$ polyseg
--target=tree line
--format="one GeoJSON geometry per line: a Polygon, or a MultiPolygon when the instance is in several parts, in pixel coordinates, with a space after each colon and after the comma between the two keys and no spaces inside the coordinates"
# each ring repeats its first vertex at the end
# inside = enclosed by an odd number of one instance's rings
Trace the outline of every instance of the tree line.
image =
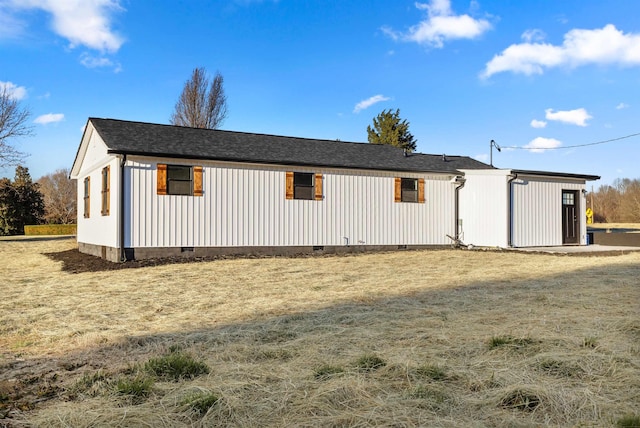
{"type": "Polygon", "coordinates": [[[602,185],[588,196],[588,203],[590,203],[594,214],[594,221],[597,223],[640,223],[640,179],[634,179],[624,178],[615,180],[612,185],[602,185]]]}
{"type": "Polygon", "coordinates": [[[75,224],[77,217],[77,194],[75,180],[69,179],[69,169],[60,169],[39,179],[34,183],[28,169],[22,166],[16,166],[14,179],[4,178],[0,179],[0,236],[24,234],[24,225],[55,224],[75,224]]]}

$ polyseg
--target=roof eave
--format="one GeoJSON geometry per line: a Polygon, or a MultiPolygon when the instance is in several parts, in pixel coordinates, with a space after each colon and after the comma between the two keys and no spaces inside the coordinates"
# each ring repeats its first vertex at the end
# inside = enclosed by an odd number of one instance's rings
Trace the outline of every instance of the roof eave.
{"type": "Polygon", "coordinates": [[[555,177],[568,178],[581,179],[589,181],[599,180],[601,177],[596,175],[578,174],[569,173],[553,172],[546,171],[524,170],[512,169],[511,172],[513,173],[525,175],[542,176],[555,177]]]}
{"type": "Polygon", "coordinates": [[[371,167],[347,166],[343,165],[285,161],[251,160],[235,158],[212,157],[193,155],[169,153],[154,153],[116,149],[108,149],[107,154],[124,155],[161,158],[174,159],[185,159],[227,162],[267,165],[276,165],[299,166],[309,167],[332,168],[360,170],[367,170],[390,171],[417,173],[427,173],[449,175],[461,175],[462,173],[457,170],[432,170],[393,168],[371,167]]]}

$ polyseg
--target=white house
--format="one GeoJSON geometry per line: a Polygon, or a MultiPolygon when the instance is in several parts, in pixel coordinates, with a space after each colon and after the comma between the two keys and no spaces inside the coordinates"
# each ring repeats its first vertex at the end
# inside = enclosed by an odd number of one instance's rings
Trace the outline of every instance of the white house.
{"type": "Polygon", "coordinates": [[[460,191],[458,222],[458,235],[467,244],[492,247],[529,247],[586,244],[586,181],[600,179],[596,176],[510,169],[500,169],[470,170],[462,169],[465,181],[464,187],[460,191]]]}
{"type": "MultiPolygon", "coordinates": [[[[584,182],[599,177],[496,169],[466,156],[411,154],[391,146],[200,129],[108,119],[89,118],[70,176],[78,181],[78,243],[80,251],[115,261],[155,257],[253,253],[278,254],[321,251],[325,252],[409,248],[447,245],[456,233],[467,242],[480,246],[525,246],[561,245],[562,191],[574,192],[576,218],[584,219],[584,182]],[[533,198],[544,198],[545,204],[534,207],[546,221],[526,210],[533,198]]],[[[585,244],[584,221],[577,220],[580,235],[575,243],[585,244]]]]}

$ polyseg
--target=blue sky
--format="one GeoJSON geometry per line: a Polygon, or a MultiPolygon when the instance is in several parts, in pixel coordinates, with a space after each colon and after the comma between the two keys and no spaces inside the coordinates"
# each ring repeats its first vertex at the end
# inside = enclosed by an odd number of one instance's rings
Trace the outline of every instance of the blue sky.
{"type": "MultiPolygon", "coordinates": [[[[400,109],[418,143],[418,152],[469,156],[489,162],[489,142],[494,139],[504,150],[493,152],[494,165],[504,168],[530,169],[602,175],[596,187],[622,177],[639,178],[640,136],[586,147],[573,147],[640,133],[640,3],[636,0],[538,0],[477,0],[381,1],[223,0],[215,1],[111,0],[0,0],[0,83],[31,110],[35,136],[14,141],[17,148],[30,154],[26,162],[34,179],[58,169],[71,166],[88,116],[167,123],[183,86],[195,67],[205,67],[212,75],[218,70],[223,76],[230,114],[221,129],[260,133],[366,142],[366,128],[383,109],[400,109]]],[[[13,168],[0,170],[0,175],[13,176],[13,168]]]]}

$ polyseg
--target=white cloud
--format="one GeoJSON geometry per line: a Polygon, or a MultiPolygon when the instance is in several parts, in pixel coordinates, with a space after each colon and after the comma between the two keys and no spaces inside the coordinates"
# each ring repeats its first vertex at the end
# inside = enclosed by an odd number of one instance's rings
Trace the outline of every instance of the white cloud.
{"type": "Polygon", "coordinates": [[[618,110],[625,109],[629,107],[631,107],[627,104],[625,103],[621,103],[616,106],[617,111],[618,110]]]}
{"type": "Polygon", "coordinates": [[[541,30],[537,29],[532,29],[524,32],[521,37],[526,43],[537,42],[544,40],[546,38],[546,34],[541,30]]]}
{"type": "Polygon", "coordinates": [[[561,146],[562,145],[561,141],[551,138],[538,137],[533,140],[523,147],[530,150],[532,152],[541,153],[548,149],[553,149],[561,146]]]}
{"type": "Polygon", "coordinates": [[[353,111],[354,113],[358,113],[363,110],[375,104],[380,102],[389,100],[391,98],[381,95],[376,95],[364,100],[357,103],[353,111]]]}
{"type": "Polygon", "coordinates": [[[26,88],[22,86],[18,86],[13,83],[8,81],[6,82],[0,81],[0,92],[8,94],[10,98],[16,100],[20,100],[26,97],[27,93],[26,88]]]}
{"type": "Polygon", "coordinates": [[[475,19],[466,14],[462,15],[455,15],[451,9],[450,0],[431,0],[431,3],[415,3],[416,9],[427,11],[427,18],[415,25],[410,27],[406,33],[398,32],[384,26],[381,30],[395,40],[399,40],[424,44],[438,48],[442,47],[445,41],[457,39],[473,39],[478,37],[493,27],[486,19],[475,19]]]}
{"type": "Polygon", "coordinates": [[[81,64],[88,68],[110,67],[114,67],[114,72],[118,73],[118,72],[122,71],[122,67],[120,63],[112,61],[112,60],[106,57],[102,56],[97,57],[93,56],[86,52],[84,52],[80,57],[81,64]]]}
{"type": "Polygon", "coordinates": [[[485,162],[489,161],[489,155],[487,154],[479,154],[475,156],[474,155],[474,159],[479,160],[477,161],[485,162]]]}
{"type": "Polygon", "coordinates": [[[111,16],[113,12],[123,10],[118,0],[8,0],[15,9],[40,9],[52,15],[52,27],[55,33],[63,37],[69,41],[72,48],[82,45],[103,52],[116,52],[124,42],[123,38],[114,32],[111,26],[111,16]]]}
{"type": "Polygon", "coordinates": [[[530,126],[534,128],[545,128],[547,124],[547,122],[543,121],[541,121],[534,119],[530,122],[530,126]]]}
{"type": "MultiPolygon", "coordinates": [[[[565,34],[563,43],[559,46],[546,43],[528,41],[524,43],[511,45],[501,53],[493,57],[487,64],[480,77],[487,78],[497,73],[510,71],[527,75],[542,74],[547,69],[563,66],[573,68],[589,64],[596,64],[600,65],[613,64],[625,66],[635,66],[640,65],[640,34],[634,33],[624,33],[611,24],[599,29],[590,30],[580,29],[574,29],[565,34]]],[[[528,36],[523,35],[526,41],[528,36]]]]}
{"type": "Polygon", "coordinates": [[[553,109],[546,109],[545,111],[546,115],[545,116],[547,120],[557,121],[565,123],[579,126],[586,127],[587,125],[586,121],[593,117],[583,108],[576,109],[567,111],[558,111],[554,112],[553,109]]]}
{"type": "Polygon", "coordinates": [[[64,114],[60,113],[56,114],[50,113],[49,114],[45,114],[37,117],[34,121],[34,123],[45,125],[51,123],[55,123],[64,120],[64,114]]]}

